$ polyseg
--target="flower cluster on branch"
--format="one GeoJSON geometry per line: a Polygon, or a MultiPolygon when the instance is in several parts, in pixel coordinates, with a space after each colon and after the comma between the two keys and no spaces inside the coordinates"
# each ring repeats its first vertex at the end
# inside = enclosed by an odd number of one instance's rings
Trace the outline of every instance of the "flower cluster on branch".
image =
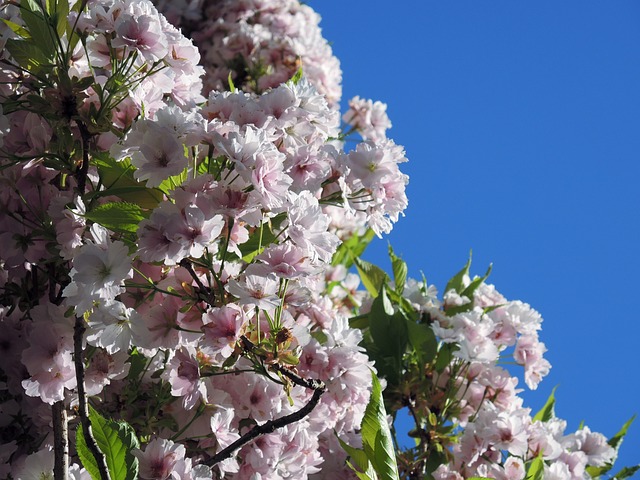
{"type": "Polygon", "coordinates": [[[404,149],[386,136],[391,125],[384,103],[354,97],[343,115],[339,112],[341,70],[318,26],[319,16],[294,0],[203,1],[97,0],[13,0],[0,3],[0,344],[0,478],[154,479],[405,478],[590,478],[610,470],[623,432],[609,441],[585,427],[570,435],[552,412],[553,401],[533,418],[518,396],[517,378],[497,364],[509,355],[524,368],[525,384],[534,389],[550,368],[538,335],[542,317],[525,303],[507,301],[481,278],[470,278],[468,265],[448,283],[442,299],[425,283],[407,279],[407,266],[390,250],[394,278],[360,258],[368,242],[392,229],[407,206],[404,149]],[[397,443],[392,419],[406,408],[415,422],[416,448],[406,449],[397,443]]]}

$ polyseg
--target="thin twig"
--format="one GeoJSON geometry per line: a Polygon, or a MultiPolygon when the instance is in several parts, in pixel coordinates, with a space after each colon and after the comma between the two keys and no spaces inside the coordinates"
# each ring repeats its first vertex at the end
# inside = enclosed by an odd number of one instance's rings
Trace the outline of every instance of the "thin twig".
{"type": "Polygon", "coordinates": [[[314,390],[312,397],[307,404],[297,411],[254,427],[234,442],[219,452],[203,464],[211,466],[231,457],[234,452],[257,437],[274,432],[275,430],[299,421],[311,413],[318,403],[322,394],[326,391],[326,387],[323,381],[312,379],[304,379],[290,370],[275,363],[272,368],[288,378],[295,384],[314,390]]]}
{"type": "Polygon", "coordinates": [[[199,290],[199,297],[205,297],[201,298],[208,303],[212,308],[215,304],[215,298],[212,294],[211,290],[205,287],[205,286],[197,275],[190,260],[188,258],[184,258],[180,261],[179,265],[187,270],[191,277],[193,278],[197,285],[199,290]]]}

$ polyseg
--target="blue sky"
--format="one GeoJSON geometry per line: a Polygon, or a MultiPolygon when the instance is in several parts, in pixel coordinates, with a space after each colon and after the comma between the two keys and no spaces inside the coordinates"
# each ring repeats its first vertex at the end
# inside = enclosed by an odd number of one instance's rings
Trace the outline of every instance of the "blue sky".
{"type": "MultiPolygon", "coordinates": [[[[437,2],[433,1],[315,0],[306,2],[323,16],[321,26],[342,64],[344,101],[355,95],[385,102],[394,127],[388,135],[405,148],[410,161],[403,170],[410,175],[408,210],[389,236],[369,247],[368,259],[385,265],[387,239],[408,263],[415,278],[422,270],[430,282],[442,289],[449,277],[462,267],[473,248],[472,272],[482,274],[490,262],[495,266],[490,280],[507,298],[531,303],[545,318],[541,335],[553,368],[536,392],[524,392],[525,403],[536,411],[557,384],[557,413],[574,431],[583,419],[590,428],[611,437],[632,414],[640,412],[640,308],[640,250],[640,3],[629,0],[610,2],[579,0],[516,2],[512,0],[437,2]]],[[[636,422],[622,447],[619,466],[640,463],[640,420],[636,422]]]]}

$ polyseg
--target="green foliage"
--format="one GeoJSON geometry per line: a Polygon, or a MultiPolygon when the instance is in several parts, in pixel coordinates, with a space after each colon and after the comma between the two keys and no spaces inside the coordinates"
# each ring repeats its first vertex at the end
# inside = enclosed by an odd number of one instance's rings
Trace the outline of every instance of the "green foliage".
{"type": "MultiPolygon", "coordinates": [[[[634,415],[627,421],[615,435],[608,440],[608,444],[615,450],[616,456],[631,424],[635,421],[636,415],[634,415]]],[[[591,466],[587,467],[587,473],[593,478],[599,478],[603,475],[611,471],[615,463],[612,462],[600,467],[591,466]]],[[[629,478],[636,473],[640,468],[640,464],[632,467],[625,467],[612,477],[618,480],[629,478]]]]}
{"type": "Polygon", "coordinates": [[[470,264],[471,266],[472,253],[470,252],[468,261],[462,269],[455,275],[449,280],[445,288],[445,293],[451,290],[453,290],[460,294],[461,294],[464,289],[464,280],[465,276],[469,276],[470,264]]]}
{"type": "Polygon", "coordinates": [[[347,445],[343,441],[339,441],[357,467],[357,470],[352,463],[348,463],[359,478],[364,480],[378,478],[382,480],[399,480],[399,474],[395,456],[395,451],[390,430],[387,423],[387,415],[384,404],[380,382],[372,370],[372,390],[370,399],[365,411],[361,427],[363,449],[356,449],[347,445]]]}
{"type": "Polygon", "coordinates": [[[389,282],[389,275],[380,268],[375,265],[356,257],[355,256],[354,262],[363,284],[372,297],[377,297],[378,293],[383,286],[389,282]]]}
{"type": "Polygon", "coordinates": [[[402,359],[407,347],[408,339],[407,322],[402,312],[396,312],[388,296],[386,287],[382,284],[379,295],[373,301],[369,315],[369,330],[373,344],[369,346],[368,350],[380,373],[387,379],[390,384],[395,385],[399,384],[402,367],[402,359]]]}
{"type": "Polygon", "coordinates": [[[555,392],[558,387],[554,387],[545,404],[535,415],[532,420],[534,421],[547,422],[555,417],[555,392]]]}
{"type": "Polygon", "coordinates": [[[406,325],[407,325],[409,343],[418,358],[418,361],[422,366],[432,362],[437,355],[438,343],[432,328],[425,324],[420,324],[407,319],[406,325]]]}
{"type": "Polygon", "coordinates": [[[474,278],[465,288],[464,281],[465,277],[468,277],[471,264],[471,252],[469,258],[463,269],[456,274],[447,284],[446,291],[453,289],[461,296],[468,298],[470,301],[462,305],[447,308],[446,314],[450,316],[469,311],[473,308],[473,300],[475,292],[480,285],[482,285],[489,276],[492,270],[492,265],[489,266],[484,276],[474,278]]]}
{"type": "Polygon", "coordinates": [[[125,202],[112,202],[100,205],[91,211],[86,213],[86,218],[107,228],[115,232],[126,233],[136,233],[139,224],[145,217],[141,208],[136,204],[125,202]]]}
{"type": "Polygon", "coordinates": [[[395,290],[400,296],[403,293],[405,285],[407,279],[408,269],[406,262],[402,261],[399,257],[396,256],[390,244],[389,244],[388,248],[389,254],[391,261],[394,280],[395,290]]]}
{"type": "Polygon", "coordinates": [[[368,245],[376,235],[372,229],[368,229],[363,235],[354,234],[347,240],[340,244],[333,257],[332,264],[334,266],[342,264],[347,268],[350,268],[353,264],[355,258],[360,257],[368,245]]]}
{"type": "Polygon", "coordinates": [[[263,223],[260,228],[253,232],[250,236],[248,241],[240,245],[239,248],[242,254],[242,260],[248,263],[263,251],[265,247],[276,241],[278,237],[279,233],[278,231],[281,224],[286,217],[286,213],[281,213],[276,216],[267,223],[263,223]]]}
{"type": "Polygon", "coordinates": [[[544,461],[541,453],[537,457],[532,460],[527,471],[526,480],[543,480],[544,476],[544,461]]]}
{"type": "Polygon", "coordinates": [[[303,77],[303,71],[302,67],[299,67],[295,74],[294,74],[290,80],[294,85],[297,85],[303,77]]]}
{"type": "MultiPolygon", "coordinates": [[[[125,422],[118,422],[102,417],[95,409],[90,408],[89,418],[90,418],[93,435],[99,448],[104,455],[111,480],[136,480],[138,473],[138,459],[133,455],[132,450],[139,447],[139,442],[132,427],[125,422]]],[[[84,440],[82,426],[78,425],[76,436],[76,448],[83,465],[94,480],[100,480],[100,476],[97,463],[84,440]]]]}
{"type": "Polygon", "coordinates": [[[96,165],[104,188],[88,195],[90,199],[107,196],[116,195],[126,202],[134,203],[145,209],[152,209],[156,207],[163,198],[162,192],[157,189],[148,188],[142,183],[136,180],[133,176],[134,168],[128,159],[120,161],[116,161],[107,154],[93,156],[92,163],[96,165]]]}

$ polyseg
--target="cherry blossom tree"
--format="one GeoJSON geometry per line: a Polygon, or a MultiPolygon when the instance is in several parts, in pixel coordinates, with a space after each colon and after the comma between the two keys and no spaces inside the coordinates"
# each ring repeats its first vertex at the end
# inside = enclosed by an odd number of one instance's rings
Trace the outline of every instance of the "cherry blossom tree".
{"type": "MultiPolygon", "coordinates": [[[[0,85],[0,399],[0,478],[110,479],[323,478],[542,479],[607,478],[630,421],[611,440],[585,426],[572,433],[554,413],[554,397],[536,414],[522,403],[517,377],[497,364],[508,355],[523,368],[526,386],[534,390],[550,369],[540,337],[542,317],[527,303],[506,300],[484,277],[471,276],[470,261],[448,283],[441,294],[424,280],[407,279],[407,265],[389,248],[391,275],[360,258],[370,240],[389,232],[407,205],[404,149],[386,136],[391,124],[384,104],[355,97],[341,116],[339,63],[318,27],[319,16],[296,0],[174,0],[23,0],[2,2],[0,85]],[[394,418],[404,408],[413,417],[415,448],[405,448],[394,431],[394,418]]],[[[629,478],[640,466],[620,470],[614,478],[629,478]]]]}

